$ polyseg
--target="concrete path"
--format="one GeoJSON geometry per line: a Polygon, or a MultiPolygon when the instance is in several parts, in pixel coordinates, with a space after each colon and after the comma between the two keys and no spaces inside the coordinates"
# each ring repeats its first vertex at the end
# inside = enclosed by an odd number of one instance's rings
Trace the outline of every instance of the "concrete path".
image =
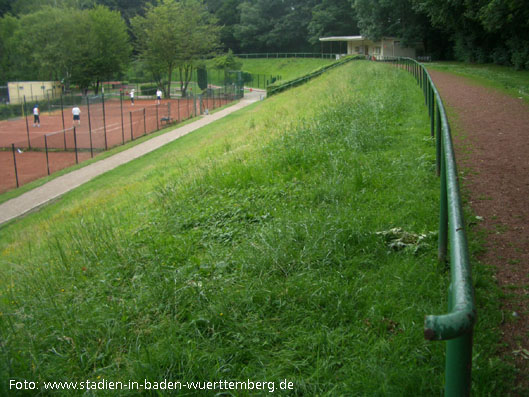
{"type": "Polygon", "coordinates": [[[96,162],[77,170],[54,179],[45,184],[8,201],[0,204],[0,225],[34,210],[52,201],[79,186],[104,173],[155,150],[185,135],[249,105],[264,97],[264,92],[260,90],[246,93],[244,98],[236,104],[213,114],[202,117],[198,120],[137,145],[127,150],[105,159],[96,162]]]}

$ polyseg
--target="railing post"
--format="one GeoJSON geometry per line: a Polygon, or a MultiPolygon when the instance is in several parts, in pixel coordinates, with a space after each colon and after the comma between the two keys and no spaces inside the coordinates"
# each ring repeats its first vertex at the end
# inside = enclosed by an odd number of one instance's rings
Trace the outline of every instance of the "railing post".
{"type": "Polygon", "coordinates": [[[472,348],[473,340],[473,332],[471,331],[457,338],[446,341],[445,387],[445,396],[449,397],[454,396],[469,396],[471,389],[472,348]]]}
{"type": "Polygon", "coordinates": [[[436,141],[436,172],[437,176],[440,176],[441,170],[441,163],[440,165],[441,158],[441,146],[442,142],[441,135],[441,126],[440,107],[438,102],[437,106],[436,119],[436,135],[435,133],[436,141]]]}
{"type": "Polygon", "coordinates": [[[431,111],[430,115],[431,133],[431,137],[434,137],[434,131],[435,111],[435,106],[434,93],[433,86],[431,86],[430,93],[430,103],[431,111]]]}

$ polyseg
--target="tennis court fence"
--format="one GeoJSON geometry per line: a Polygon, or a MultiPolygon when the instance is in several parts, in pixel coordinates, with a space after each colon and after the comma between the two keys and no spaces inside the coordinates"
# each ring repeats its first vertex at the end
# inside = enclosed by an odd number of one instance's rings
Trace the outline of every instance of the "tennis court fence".
{"type": "Polygon", "coordinates": [[[243,96],[242,85],[232,84],[227,86],[207,88],[203,94],[159,100],[150,98],[146,99],[139,98],[133,102],[122,92],[116,95],[79,96],[71,95],[61,96],[59,104],[55,103],[41,113],[40,127],[34,125],[33,113],[24,108],[24,117],[1,122],[0,130],[12,133],[2,135],[17,137],[8,142],[5,138],[0,140],[0,193],[16,188],[37,179],[92,158],[110,149],[194,117],[204,114],[223,106],[243,96]],[[80,111],[80,120],[73,119],[72,110],[77,107],[80,111]]]}

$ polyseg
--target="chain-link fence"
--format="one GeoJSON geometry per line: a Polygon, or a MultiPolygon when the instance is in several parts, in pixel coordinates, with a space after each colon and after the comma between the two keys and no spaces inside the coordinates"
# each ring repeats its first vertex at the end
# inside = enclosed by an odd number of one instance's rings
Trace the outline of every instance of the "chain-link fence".
{"type": "Polygon", "coordinates": [[[141,96],[132,103],[122,92],[117,95],[62,95],[56,103],[43,111],[39,108],[39,119],[37,123],[28,103],[22,105],[23,116],[15,119],[0,122],[0,193],[6,191],[93,157],[106,150],[196,116],[206,114],[243,96],[241,73],[230,73],[230,81],[223,87],[210,86],[201,95],[191,93],[187,96],[159,100],[141,96]]]}

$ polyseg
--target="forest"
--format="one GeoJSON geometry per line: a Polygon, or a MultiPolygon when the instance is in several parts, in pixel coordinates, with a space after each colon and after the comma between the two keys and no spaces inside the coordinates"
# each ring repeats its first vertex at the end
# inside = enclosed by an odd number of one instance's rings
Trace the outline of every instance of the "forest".
{"type": "MultiPolygon", "coordinates": [[[[7,81],[52,78],[66,79],[81,85],[123,76],[132,60],[141,58],[155,44],[144,39],[146,25],[141,26],[140,19],[148,20],[148,13],[160,7],[173,7],[175,2],[182,6],[192,3],[201,17],[189,21],[177,18],[180,13],[175,7],[176,20],[166,22],[177,26],[186,25],[187,32],[205,24],[212,39],[201,54],[192,54],[186,60],[188,65],[202,58],[224,53],[230,50],[234,53],[275,52],[328,52],[332,50],[318,42],[319,37],[338,35],[363,35],[371,39],[378,39],[384,36],[399,37],[406,44],[421,43],[425,54],[436,60],[455,60],[474,63],[493,63],[512,66],[517,69],[529,69],[529,9],[523,0],[211,0],[0,0],[0,85],[7,81]]],[[[172,61],[174,67],[183,62],[176,55],[172,61]]],[[[154,65],[153,74],[160,70],[161,65],[154,65]]],[[[197,41],[182,47],[196,47],[197,41]]],[[[206,37],[204,31],[194,39],[206,37]]]]}

